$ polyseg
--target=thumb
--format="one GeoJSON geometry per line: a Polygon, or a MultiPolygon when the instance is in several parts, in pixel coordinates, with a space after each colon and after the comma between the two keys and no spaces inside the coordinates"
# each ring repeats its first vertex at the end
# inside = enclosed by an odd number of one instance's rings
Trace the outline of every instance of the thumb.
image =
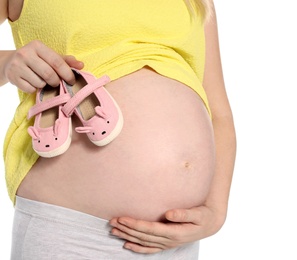
{"type": "Polygon", "coordinates": [[[62,57],[64,58],[64,59],[67,64],[71,67],[76,69],[80,69],[79,70],[83,68],[84,67],[84,63],[80,61],[77,60],[74,56],[70,55],[66,55],[62,57]]]}
{"type": "Polygon", "coordinates": [[[187,223],[193,223],[198,224],[200,221],[202,212],[201,211],[199,207],[195,207],[197,208],[185,209],[176,209],[170,210],[165,213],[165,218],[170,221],[172,222],[187,223]]]}

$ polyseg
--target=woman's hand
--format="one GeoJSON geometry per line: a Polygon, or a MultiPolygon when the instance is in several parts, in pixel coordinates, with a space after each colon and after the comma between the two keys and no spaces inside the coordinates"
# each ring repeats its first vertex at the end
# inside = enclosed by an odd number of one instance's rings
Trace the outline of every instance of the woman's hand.
{"type": "Polygon", "coordinates": [[[8,81],[23,91],[29,93],[33,93],[36,89],[41,88],[48,84],[54,87],[59,85],[60,79],[61,78],[70,84],[75,84],[75,78],[70,67],[73,67],[77,69],[82,69],[84,65],[82,62],[78,61],[72,56],[61,56],[41,42],[36,40],[15,51],[10,51],[6,58],[3,66],[2,75],[8,81]]]}
{"type": "Polygon", "coordinates": [[[205,238],[214,234],[221,228],[225,220],[225,214],[222,214],[217,210],[209,206],[204,205],[199,207],[195,207],[190,209],[177,209],[166,211],[165,218],[169,221],[164,223],[158,222],[151,222],[133,219],[128,217],[124,217],[114,218],[110,220],[110,225],[113,227],[112,234],[127,241],[124,246],[125,248],[138,253],[142,253],[146,254],[159,252],[163,250],[176,247],[205,238]]]}

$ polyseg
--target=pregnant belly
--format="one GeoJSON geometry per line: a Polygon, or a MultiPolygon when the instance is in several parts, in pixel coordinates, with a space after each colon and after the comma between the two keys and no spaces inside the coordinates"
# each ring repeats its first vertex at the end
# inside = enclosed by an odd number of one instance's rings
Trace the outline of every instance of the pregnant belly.
{"type": "MultiPolygon", "coordinates": [[[[23,181],[18,190],[17,195],[24,197],[70,208],[107,219],[117,216],[128,216],[148,220],[161,220],[166,210],[174,208],[188,208],[199,205],[205,200],[214,171],[214,146],[212,129],[209,117],[203,104],[199,97],[194,91],[180,83],[162,76],[148,69],[143,69],[112,82],[106,87],[118,103],[124,116],[124,126],[120,135],[111,143],[104,147],[96,147],[83,135],[74,132],[70,149],[64,154],[55,158],[48,159],[40,158],[23,181]]],[[[74,127],[79,124],[73,117],[74,127]]]]}

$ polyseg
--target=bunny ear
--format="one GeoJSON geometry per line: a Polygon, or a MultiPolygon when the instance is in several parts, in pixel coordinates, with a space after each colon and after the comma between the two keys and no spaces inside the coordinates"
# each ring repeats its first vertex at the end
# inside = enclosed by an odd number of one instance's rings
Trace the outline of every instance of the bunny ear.
{"type": "Polygon", "coordinates": [[[76,127],[75,130],[77,133],[89,133],[94,129],[91,127],[76,127]]]}
{"type": "Polygon", "coordinates": [[[32,126],[31,125],[28,129],[28,132],[31,137],[35,140],[39,139],[40,136],[36,128],[32,126]]]}
{"type": "Polygon", "coordinates": [[[96,105],[95,110],[97,114],[98,115],[103,118],[106,119],[107,117],[106,113],[103,111],[102,107],[98,106],[97,107],[96,105]]]}

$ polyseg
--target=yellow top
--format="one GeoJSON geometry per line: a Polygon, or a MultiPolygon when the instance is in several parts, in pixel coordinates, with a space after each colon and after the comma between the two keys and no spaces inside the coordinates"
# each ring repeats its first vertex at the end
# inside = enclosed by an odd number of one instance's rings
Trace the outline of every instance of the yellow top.
{"type": "MultiPolygon", "coordinates": [[[[207,98],[201,83],[203,78],[205,53],[203,22],[198,13],[190,13],[187,6],[183,0],[148,0],[126,1],[120,0],[106,1],[100,0],[92,1],[70,0],[24,0],[23,10],[19,19],[10,23],[16,47],[19,48],[34,40],[38,39],[58,53],[73,55],[79,60],[83,61],[85,65],[84,70],[91,72],[98,77],[106,73],[113,80],[133,72],[145,66],[149,66],[160,74],[179,81],[187,85],[199,94],[208,109],[207,98]]],[[[7,133],[4,145],[4,153],[7,187],[10,198],[14,202],[17,188],[38,157],[32,148],[31,139],[27,132],[28,126],[33,124],[32,120],[28,121],[26,117],[28,110],[35,102],[35,95],[19,91],[20,103],[7,133]]]]}

